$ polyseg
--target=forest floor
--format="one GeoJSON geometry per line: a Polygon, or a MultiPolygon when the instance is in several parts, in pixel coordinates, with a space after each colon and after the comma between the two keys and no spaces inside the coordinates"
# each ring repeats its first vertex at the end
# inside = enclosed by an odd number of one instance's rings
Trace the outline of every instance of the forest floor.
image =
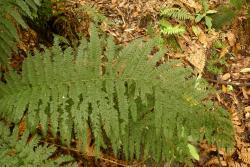
{"type": "MultiPolygon", "coordinates": [[[[250,75],[249,71],[250,63],[250,20],[243,15],[239,15],[230,26],[227,26],[222,29],[215,31],[214,30],[208,31],[203,23],[196,24],[199,28],[199,33],[197,36],[192,30],[193,23],[186,23],[186,32],[181,36],[175,37],[179,49],[175,49],[167,46],[168,50],[163,61],[170,59],[182,59],[183,62],[193,67],[194,71],[197,75],[202,76],[217,90],[214,99],[218,101],[223,107],[227,109],[231,116],[235,131],[235,150],[228,152],[221,150],[217,150],[216,147],[205,144],[200,144],[200,162],[194,162],[195,166],[219,166],[246,167],[250,166],[250,75]],[[215,59],[212,58],[213,51],[213,42],[219,39],[226,43],[226,46],[215,50],[219,56],[215,59]],[[221,73],[215,74],[209,72],[209,64],[221,69],[221,73]],[[220,60],[224,60],[223,64],[220,60]]],[[[170,4],[174,4],[187,9],[193,13],[203,7],[194,0],[181,0],[177,1],[167,0],[106,0],[79,0],[68,4],[66,9],[66,14],[74,19],[74,17],[84,17],[86,13],[81,15],[75,9],[79,4],[93,6],[102,14],[92,12],[92,17],[97,20],[101,18],[101,29],[114,37],[118,43],[127,43],[137,38],[148,38],[155,35],[160,34],[159,21],[159,14],[162,8],[170,4]]],[[[39,35],[30,30],[22,33],[22,41],[19,45],[19,50],[26,51],[37,46],[39,35]]],[[[109,157],[109,158],[100,160],[98,166],[121,166],[126,163],[109,157]]],[[[78,32],[88,35],[88,20],[79,21],[74,28],[78,32]]],[[[12,63],[14,67],[19,68],[23,58],[23,52],[19,52],[19,56],[14,56],[12,63]]],[[[209,3],[215,7],[224,2],[214,0],[209,3]]],[[[137,166],[144,166],[143,162],[137,166]]],[[[87,14],[91,15],[91,12],[87,14]]]]}

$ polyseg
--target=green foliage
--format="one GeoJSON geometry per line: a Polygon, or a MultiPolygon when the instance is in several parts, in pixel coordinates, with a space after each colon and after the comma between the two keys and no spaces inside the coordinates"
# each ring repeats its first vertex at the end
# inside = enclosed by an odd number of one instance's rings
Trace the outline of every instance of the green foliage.
{"type": "Polygon", "coordinates": [[[173,36],[170,36],[164,37],[164,46],[166,46],[167,44],[168,49],[171,49],[175,51],[182,52],[183,51],[178,42],[175,36],[171,35],[173,36]]]}
{"type": "MultiPolygon", "coordinates": [[[[236,19],[236,16],[239,16],[242,9],[247,11],[248,10],[249,12],[249,5],[247,1],[245,0],[230,0],[230,3],[228,4],[219,6],[217,10],[218,12],[212,17],[213,19],[213,23],[214,27],[218,29],[224,27],[226,25],[230,25],[232,22],[235,17],[236,19]]],[[[249,17],[249,14],[248,15],[249,17]]]]}
{"type": "Polygon", "coordinates": [[[206,68],[208,72],[209,72],[215,75],[222,74],[224,71],[227,63],[226,61],[226,57],[224,57],[220,58],[218,51],[215,49],[220,49],[224,47],[222,43],[218,41],[217,41],[212,45],[214,46],[211,50],[211,55],[207,62],[206,68]]]}
{"type": "Polygon", "coordinates": [[[218,7],[218,12],[212,17],[213,19],[213,23],[214,27],[218,29],[219,28],[223,27],[223,26],[231,24],[236,15],[236,14],[235,10],[233,10],[229,7],[220,7],[219,9],[218,7]]]}
{"type": "Polygon", "coordinates": [[[72,160],[73,160],[72,157],[68,156],[61,156],[56,158],[50,159],[50,158],[54,153],[56,150],[56,148],[52,146],[48,146],[47,144],[43,145],[39,145],[39,140],[38,136],[29,137],[29,133],[26,131],[21,137],[18,133],[18,128],[15,128],[13,132],[11,132],[7,126],[5,126],[1,121],[0,123],[0,162],[2,167],[33,167],[37,166],[42,167],[56,167],[63,164],[66,164],[62,166],[74,167],[78,167],[76,163],[72,164],[72,160]],[[65,163],[67,162],[71,162],[71,163],[65,163]]]}
{"type": "Polygon", "coordinates": [[[162,34],[169,35],[183,35],[181,34],[185,33],[185,27],[178,25],[174,26],[170,24],[170,23],[165,20],[161,20],[160,22],[161,30],[162,34]]]}
{"type": "Polygon", "coordinates": [[[197,23],[204,19],[205,21],[205,25],[208,27],[209,31],[212,27],[212,17],[209,16],[218,12],[215,10],[209,10],[209,6],[208,5],[207,0],[200,0],[202,1],[203,11],[202,13],[197,13],[196,15],[195,22],[197,23]]]}
{"type": "Polygon", "coordinates": [[[186,10],[182,8],[169,7],[164,9],[162,9],[160,14],[162,17],[162,19],[160,21],[160,26],[161,32],[165,35],[183,35],[181,34],[185,33],[185,27],[180,24],[180,23],[176,25],[173,25],[169,22],[168,22],[166,18],[171,18],[176,20],[192,20],[193,18],[191,14],[186,10]]]}
{"type": "Polygon", "coordinates": [[[184,20],[192,20],[193,18],[193,16],[186,10],[182,8],[177,8],[173,7],[171,8],[166,8],[161,11],[161,16],[170,17],[175,19],[184,20]]]}
{"type": "Polygon", "coordinates": [[[30,56],[24,61],[22,75],[10,71],[5,77],[7,83],[0,83],[0,116],[9,121],[17,123],[23,118],[26,122],[28,129],[33,133],[37,126],[41,127],[42,133],[46,135],[49,129],[54,136],[59,135],[62,143],[70,145],[72,138],[81,141],[77,147],[82,150],[86,150],[88,129],[90,127],[94,139],[95,153],[99,153],[101,148],[105,148],[111,144],[113,150],[116,155],[123,153],[127,159],[139,159],[151,157],[157,161],[174,160],[184,162],[188,162],[194,155],[190,154],[189,142],[194,143],[206,138],[209,143],[218,143],[220,147],[231,147],[233,140],[233,128],[226,112],[211,102],[207,103],[203,102],[207,92],[195,88],[195,78],[191,76],[191,69],[176,66],[174,61],[156,67],[156,62],[164,55],[165,50],[161,49],[149,59],[148,57],[155,48],[156,44],[154,40],[144,42],[140,39],[133,42],[122,48],[118,48],[110,37],[107,41],[100,39],[95,28],[91,28],[90,42],[82,40],[76,52],[71,47],[63,50],[59,47],[59,42],[55,41],[54,46],[42,52],[36,52],[34,56],[30,56]]]}
{"type": "Polygon", "coordinates": [[[54,36],[55,34],[63,36],[69,40],[71,41],[70,36],[71,38],[72,32],[72,27],[70,20],[68,16],[66,16],[66,10],[64,4],[65,6],[65,1],[59,0],[42,0],[37,13],[38,17],[34,19],[26,18],[28,24],[30,28],[37,32],[38,38],[38,42],[47,45],[52,45],[54,36]]]}
{"type": "MultiPolygon", "coordinates": [[[[53,36],[56,34],[65,37],[70,43],[73,46],[77,45],[79,37],[79,33],[77,29],[82,25],[81,22],[85,22],[86,25],[90,22],[100,26],[104,21],[107,25],[111,25],[111,23],[106,16],[99,12],[95,7],[88,4],[88,3],[75,7],[70,10],[67,8],[65,8],[65,0],[50,1],[52,0],[43,0],[39,8],[38,13],[38,17],[34,20],[29,19],[29,24],[31,28],[38,32],[39,37],[37,38],[43,43],[47,43],[48,41],[51,45],[53,41],[53,36]]],[[[71,6],[76,4],[72,1],[67,1],[67,3],[72,3],[71,6]]]]}
{"type": "Polygon", "coordinates": [[[84,5],[77,10],[84,10],[82,11],[86,12],[90,19],[92,19],[93,23],[99,24],[103,22],[108,20],[108,18],[106,16],[99,12],[97,8],[93,6],[88,5],[90,4],[86,4],[84,5]]]}
{"type": "Polygon", "coordinates": [[[188,146],[191,156],[195,159],[199,161],[199,155],[196,149],[193,145],[189,144],[188,145],[188,146]]]}
{"type": "Polygon", "coordinates": [[[40,0],[25,0],[27,1],[19,0],[3,0],[1,1],[0,2],[0,54],[1,52],[0,59],[0,63],[6,63],[11,53],[16,50],[16,44],[19,40],[18,33],[17,35],[16,25],[20,25],[24,28],[28,28],[23,18],[23,16],[30,17],[28,18],[33,18],[37,17],[37,9],[40,4],[40,0]]]}
{"type": "Polygon", "coordinates": [[[230,0],[230,4],[234,7],[238,9],[242,8],[244,4],[245,2],[246,4],[246,0],[230,0]]]}
{"type": "Polygon", "coordinates": [[[52,16],[56,14],[53,14],[52,8],[53,4],[51,0],[42,0],[40,6],[38,7],[37,16],[39,16],[34,19],[30,19],[32,26],[38,27],[40,29],[48,29],[49,26],[47,25],[52,16]]]}

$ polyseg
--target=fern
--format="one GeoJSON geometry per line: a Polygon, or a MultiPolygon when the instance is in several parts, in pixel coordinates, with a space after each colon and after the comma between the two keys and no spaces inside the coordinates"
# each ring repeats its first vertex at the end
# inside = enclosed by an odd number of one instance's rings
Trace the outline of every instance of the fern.
{"type": "Polygon", "coordinates": [[[182,20],[192,20],[193,18],[193,16],[186,10],[181,8],[169,7],[162,10],[161,9],[161,13],[160,13],[163,18],[160,20],[161,32],[166,35],[182,35],[186,31],[184,26],[183,26],[179,23],[180,24],[174,25],[170,24],[164,17],[168,17],[173,19],[182,20]]]}
{"type": "Polygon", "coordinates": [[[178,26],[167,26],[162,28],[161,31],[163,34],[172,35],[183,35],[181,34],[185,33],[185,28],[181,26],[177,25],[178,26]]]}
{"type": "Polygon", "coordinates": [[[186,28],[180,25],[178,25],[174,26],[165,20],[161,20],[160,23],[161,29],[161,33],[168,35],[183,35],[181,34],[185,33],[186,30],[184,29],[186,28]]]}
{"type": "MultiPolygon", "coordinates": [[[[79,9],[79,11],[83,10],[95,24],[101,23],[105,21],[108,21],[107,17],[98,11],[98,9],[94,6],[92,6],[88,4],[86,4],[82,5],[78,10],[77,8],[77,12],[79,9]]],[[[110,24],[109,21],[108,23],[110,24]]]]}
{"type": "Polygon", "coordinates": [[[7,83],[0,83],[0,116],[12,122],[18,123],[22,117],[27,122],[27,128],[34,132],[38,124],[45,136],[50,130],[55,137],[57,133],[64,144],[70,145],[71,139],[75,138],[78,142],[77,147],[84,151],[87,146],[87,131],[90,127],[93,136],[95,145],[95,154],[99,153],[101,148],[106,148],[110,142],[115,155],[123,153],[127,159],[137,159],[151,157],[156,160],[169,160],[174,158],[178,161],[188,161],[191,157],[188,147],[189,139],[196,142],[205,138],[211,143],[217,142],[222,147],[230,147],[233,140],[232,135],[232,126],[225,111],[219,109],[213,104],[203,104],[202,100],[205,96],[206,92],[195,90],[195,78],[186,79],[190,74],[191,70],[180,67],[173,67],[176,62],[170,62],[155,68],[156,63],[164,54],[166,50],[160,49],[149,61],[147,57],[156,45],[154,40],[147,42],[137,40],[120,50],[109,37],[104,48],[104,40],[100,39],[96,29],[92,28],[89,42],[83,39],[76,52],[71,48],[62,51],[57,41],[53,47],[42,52],[36,52],[34,56],[29,56],[24,62],[21,76],[11,71],[5,76],[7,83]]]}
{"type": "Polygon", "coordinates": [[[19,39],[16,28],[16,24],[20,25],[24,28],[28,28],[22,16],[26,16],[30,18],[35,18],[37,15],[37,8],[40,4],[40,0],[25,0],[27,1],[19,0],[4,0],[0,1],[0,54],[0,63],[6,63],[12,52],[16,50],[16,44],[19,40],[19,39]]]}
{"type": "Polygon", "coordinates": [[[182,8],[178,8],[172,7],[170,8],[166,8],[162,10],[160,14],[162,15],[160,16],[170,17],[175,19],[184,20],[192,20],[193,18],[193,16],[186,10],[182,8]]]}
{"type": "MultiPolygon", "coordinates": [[[[64,163],[72,161],[72,158],[69,156],[61,156],[53,159],[49,159],[54,153],[56,149],[55,147],[49,146],[45,144],[44,146],[38,145],[39,141],[39,139],[37,136],[33,136],[30,140],[29,135],[30,134],[26,131],[21,137],[19,137],[17,128],[14,129],[13,133],[10,132],[9,128],[6,127],[1,121],[0,124],[0,158],[0,162],[2,167],[32,167],[36,166],[43,167],[53,167],[58,166],[64,163]]],[[[67,163],[69,164],[63,166],[72,166],[77,167],[76,163],[72,164],[67,163]]]]}

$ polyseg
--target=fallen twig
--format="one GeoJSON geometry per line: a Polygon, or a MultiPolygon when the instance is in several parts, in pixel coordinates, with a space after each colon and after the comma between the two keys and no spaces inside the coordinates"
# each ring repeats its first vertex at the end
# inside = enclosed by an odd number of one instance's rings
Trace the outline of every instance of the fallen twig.
{"type": "Polygon", "coordinates": [[[239,86],[239,87],[250,86],[250,83],[246,82],[248,83],[233,82],[227,81],[218,80],[210,79],[206,79],[207,81],[219,84],[226,85],[239,86]]]}

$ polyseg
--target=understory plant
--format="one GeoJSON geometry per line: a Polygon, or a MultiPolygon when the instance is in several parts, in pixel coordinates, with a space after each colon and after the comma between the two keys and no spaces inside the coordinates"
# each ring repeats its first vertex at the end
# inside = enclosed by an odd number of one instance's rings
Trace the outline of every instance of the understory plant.
{"type": "Polygon", "coordinates": [[[201,0],[202,5],[203,7],[203,11],[199,13],[196,14],[195,22],[198,23],[203,20],[205,21],[205,24],[209,30],[212,28],[212,19],[211,15],[215,14],[216,13],[218,12],[215,10],[210,10],[209,7],[207,0],[201,0]]]}
{"type": "Polygon", "coordinates": [[[224,70],[225,70],[225,66],[227,63],[224,57],[222,58],[220,58],[218,54],[214,53],[210,56],[210,57],[207,63],[207,66],[206,67],[207,71],[215,75],[223,74],[224,70]]]}
{"type": "Polygon", "coordinates": [[[207,71],[212,74],[216,75],[223,74],[227,66],[227,61],[228,57],[226,53],[225,55],[220,55],[220,51],[222,54],[227,46],[219,40],[218,40],[214,42],[210,52],[210,57],[208,59],[206,67],[207,71]]]}
{"type": "Polygon", "coordinates": [[[250,7],[249,9],[250,1],[248,0],[229,0],[229,3],[224,4],[220,5],[217,9],[218,12],[212,17],[213,19],[213,24],[215,28],[219,29],[232,24],[236,17],[237,18],[239,16],[244,18],[249,18],[250,14],[250,7]]]}
{"type": "Polygon", "coordinates": [[[160,25],[161,31],[164,35],[182,35],[184,32],[185,34],[185,26],[183,26],[183,21],[188,20],[192,20],[193,18],[193,16],[184,8],[171,7],[167,7],[163,9],[162,9],[160,14],[162,17],[160,21],[160,25]],[[174,25],[170,23],[168,19],[173,19],[179,24],[174,24],[174,25]]]}
{"type": "Polygon", "coordinates": [[[186,26],[187,21],[190,21],[194,19],[192,15],[182,6],[183,7],[177,7],[177,3],[176,5],[170,6],[168,6],[162,9],[160,13],[161,17],[159,23],[161,35],[163,40],[162,40],[168,47],[168,48],[176,50],[181,51],[181,49],[179,44],[177,41],[178,36],[182,36],[186,31],[186,26]]]}
{"type": "Polygon", "coordinates": [[[124,47],[118,47],[110,36],[107,40],[100,36],[94,26],[90,30],[90,41],[83,39],[76,51],[70,47],[62,49],[56,39],[53,47],[46,49],[42,52],[35,52],[34,56],[29,55],[24,61],[21,76],[14,71],[10,71],[4,75],[6,82],[0,82],[0,117],[9,122],[17,124],[21,121],[25,121],[27,129],[32,133],[36,133],[38,127],[45,137],[49,133],[53,136],[59,138],[62,144],[71,146],[71,142],[74,138],[76,148],[85,153],[90,135],[94,144],[94,152],[98,157],[101,151],[110,147],[115,155],[129,160],[150,158],[159,161],[174,161],[190,163],[195,154],[194,147],[198,142],[205,139],[210,144],[215,144],[220,147],[231,148],[233,141],[233,129],[227,112],[211,101],[205,100],[207,96],[207,89],[194,87],[196,79],[192,76],[191,69],[178,66],[179,62],[172,61],[156,66],[157,62],[164,56],[165,50],[158,47],[155,39],[145,42],[141,39],[136,40],[124,47]]]}

